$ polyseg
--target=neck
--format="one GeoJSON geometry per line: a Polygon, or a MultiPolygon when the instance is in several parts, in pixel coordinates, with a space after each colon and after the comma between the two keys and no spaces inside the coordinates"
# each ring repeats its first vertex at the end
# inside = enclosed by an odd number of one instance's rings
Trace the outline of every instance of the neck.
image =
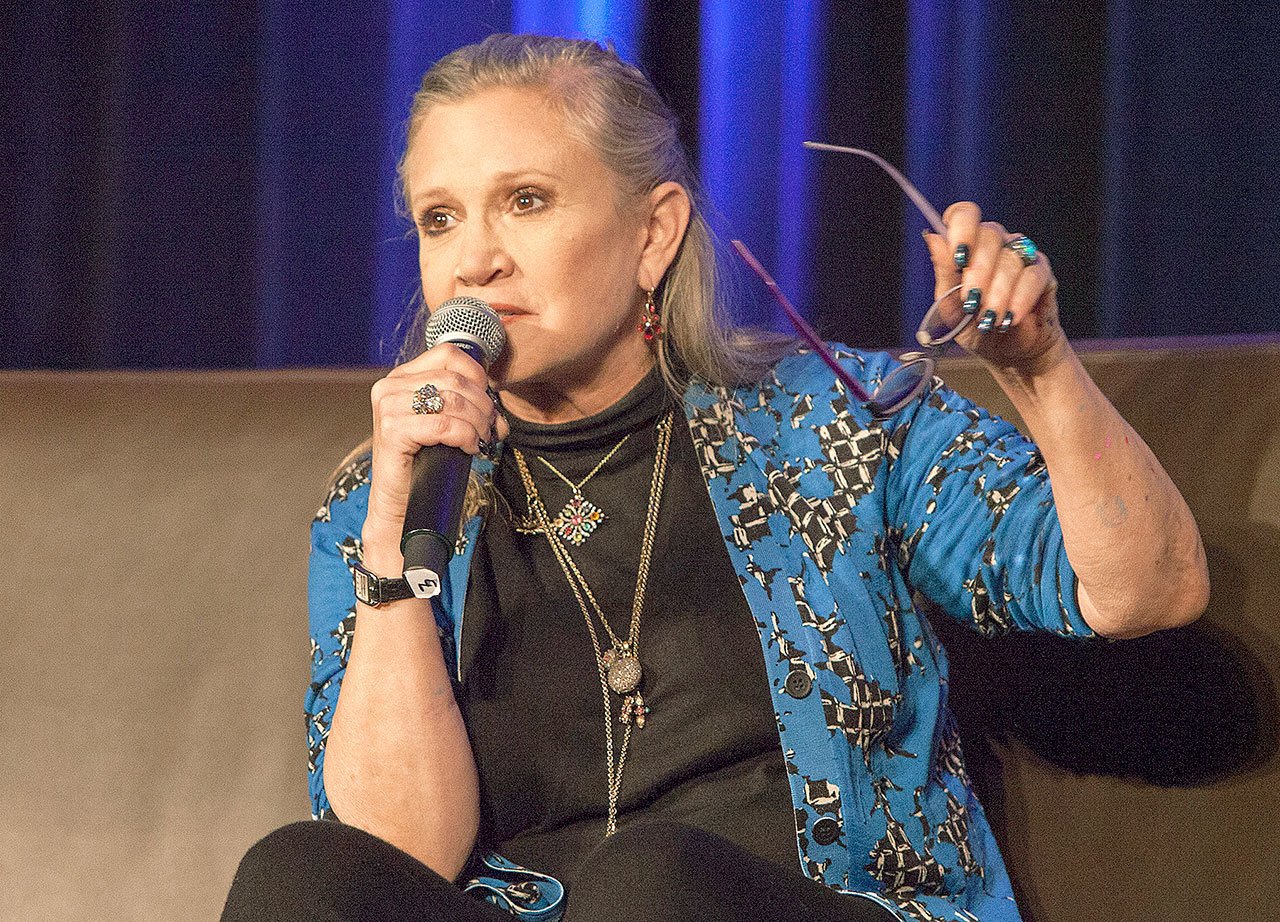
{"type": "Polygon", "coordinates": [[[542,424],[556,424],[570,422],[596,414],[610,407],[629,393],[653,368],[656,359],[647,351],[638,360],[620,367],[615,363],[597,369],[592,379],[585,382],[580,380],[571,385],[554,382],[529,382],[500,390],[504,410],[510,415],[528,422],[542,424]]]}

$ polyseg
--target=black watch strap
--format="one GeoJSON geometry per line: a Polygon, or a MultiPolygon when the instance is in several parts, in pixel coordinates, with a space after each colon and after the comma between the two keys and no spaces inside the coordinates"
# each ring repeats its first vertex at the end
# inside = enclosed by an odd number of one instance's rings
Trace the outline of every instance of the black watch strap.
{"type": "Polygon", "coordinates": [[[414,597],[414,593],[406,580],[402,577],[387,578],[376,576],[358,561],[353,561],[353,581],[356,598],[361,602],[372,607],[377,607],[385,603],[414,597]]]}

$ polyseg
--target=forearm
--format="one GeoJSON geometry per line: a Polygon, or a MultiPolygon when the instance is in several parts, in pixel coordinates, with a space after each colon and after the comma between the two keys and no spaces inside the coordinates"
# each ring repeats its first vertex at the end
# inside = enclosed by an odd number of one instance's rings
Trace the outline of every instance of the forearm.
{"type": "MultiPolygon", "coordinates": [[[[340,819],[379,836],[411,854],[449,880],[457,876],[474,846],[478,824],[478,781],[468,735],[456,702],[428,600],[408,599],[372,609],[360,604],[357,613],[357,628],[326,746],[324,772],[326,793],[340,819]]],[[[399,573],[403,567],[394,536],[370,535],[366,529],[364,563],[377,574],[399,573]]]]}
{"type": "Polygon", "coordinates": [[[1093,629],[1112,637],[1134,636],[1187,623],[1201,614],[1208,600],[1207,566],[1199,531],[1187,505],[1149,448],[1102,394],[1064,338],[1035,374],[993,367],[993,375],[1014,404],[1046,460],[1067,554],[1079,580],[1082,614],[1093,629]]]}

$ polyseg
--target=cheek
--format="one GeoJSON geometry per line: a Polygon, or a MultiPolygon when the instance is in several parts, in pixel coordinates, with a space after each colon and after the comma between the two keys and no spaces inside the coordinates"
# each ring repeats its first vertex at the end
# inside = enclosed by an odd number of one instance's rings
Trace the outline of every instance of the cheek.
{"type": "Polygon", "coordinates": [[[452,283],[450,273],[447,268],[447,260],[441,258],[440,253],[426,253],[420,247],[418,262],[419,276],[422,284],[423,292],[429,304],[437,304],[449,297],[449,287],[452,283]]]}
{"type": "Polygon", "coordinates": [[[573,306],[579,324],[610,330],[621,326],[630,315],[635,289],[636,259],[634,254],[618,244],[619,237],[615,234],[583,234],[556,241],[555,258],[544,263],[545,268],[555,267],[547,281],[553,285],[562,303],[573,306]]]}

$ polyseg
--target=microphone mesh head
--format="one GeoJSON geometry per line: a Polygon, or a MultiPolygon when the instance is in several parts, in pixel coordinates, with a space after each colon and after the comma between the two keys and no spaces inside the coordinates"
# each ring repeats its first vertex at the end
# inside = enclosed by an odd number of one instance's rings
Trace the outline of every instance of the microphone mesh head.
{"type": "Polygon", "coordinates": [[[441,342],[455,342],[461,339],[475,343],[485,354],[487,365],[499,358],[505,346],[506,335],[499,316],[485,300],[468,296],[460,296],[446,300],[432,312],[425,329],[425,341],[428,349],[441,342]]]}

